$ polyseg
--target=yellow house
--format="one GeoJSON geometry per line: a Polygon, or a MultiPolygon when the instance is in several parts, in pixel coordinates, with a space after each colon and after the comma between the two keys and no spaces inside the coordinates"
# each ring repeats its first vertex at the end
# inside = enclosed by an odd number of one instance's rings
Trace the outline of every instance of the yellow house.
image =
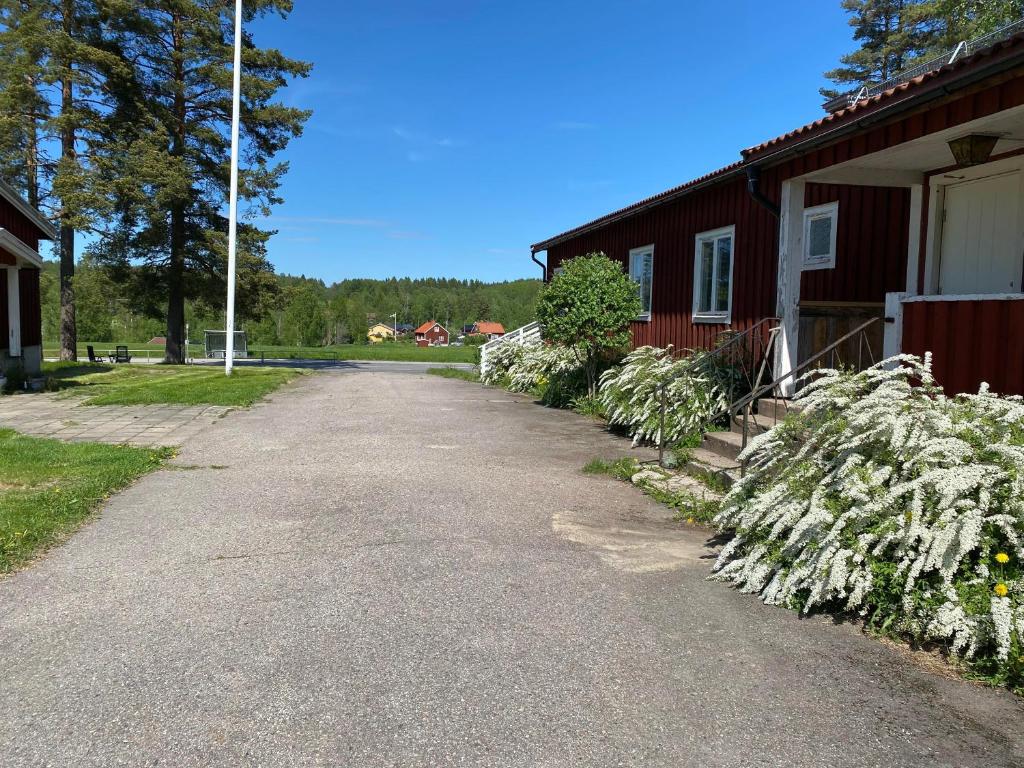
{"type": "Polygon", "coordinates": [[[370,342],[377,343],[389,339],[393,340],[395,336],[394,328],[390,325],[378,322],[369,328],[367,332],[367,336],[370,342]]]}

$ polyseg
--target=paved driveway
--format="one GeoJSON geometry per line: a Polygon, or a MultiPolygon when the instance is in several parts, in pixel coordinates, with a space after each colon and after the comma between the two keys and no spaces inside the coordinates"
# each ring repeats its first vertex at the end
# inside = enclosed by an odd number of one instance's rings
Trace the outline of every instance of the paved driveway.
{"type": "Polygon", "coordinates": [[[933,674],[898,651],[824,618],[802,619],[705,579],[709,565],[704,535],[669,524],[664,511],[623,483],[579,474],[592,456],[617,457],[628,449],[585,420],[472,384],[414,374],[322,373],[191,438],[178,462],[185,468],[155,473],[110,501],[99,519],[39,563],[0,583],[0,764],[15,766],[463,766],[1021,766],[1024,710],[1014,697],[933,674]]]}

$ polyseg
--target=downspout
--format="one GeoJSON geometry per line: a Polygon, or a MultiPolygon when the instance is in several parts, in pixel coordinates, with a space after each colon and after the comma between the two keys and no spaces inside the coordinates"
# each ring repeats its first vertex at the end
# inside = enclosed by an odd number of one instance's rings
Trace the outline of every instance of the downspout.
{"type": "Polygon", "coordinates": [[[531,251],[531,257],[532,261],[538,265],[542,270],[543,275],[542,280],[546,282],[547,278],[547,268],[545,264],[538,259],[535,252],[531,251]]]}
{"type": "Polygon", "coordinates": [[[753,200],[768,210],[775,218],[779,218],[780,214],[780,207],[775,203],[766,197],[760,190],[760,167],[756,165],[752,165],[747,168],[747,186],[748,192],[753,200]]]}

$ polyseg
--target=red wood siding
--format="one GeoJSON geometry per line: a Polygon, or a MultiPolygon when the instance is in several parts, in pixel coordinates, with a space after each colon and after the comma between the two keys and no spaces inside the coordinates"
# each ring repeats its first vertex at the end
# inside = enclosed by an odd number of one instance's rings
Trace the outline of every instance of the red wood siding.
{"type": "Polygon", "coordinates": [[[548,269],[557,267],[563,260],[601,250],[627,267],[630,249],[653,243],[655,247],[651,321],[633,323],[633,342],[635,346],[652,345],[664,347],[672,343],[677,349],[711,347],[719,334],[728,327],[722,324],[691,323],[696,234],[735,224],[732,309],[732,328],[743,329],[774,313],[777,254],[777,220],[750,198],[743,179],[728,179],[723,182],[554,246],[548,252],[548,269]]]}
{"type": "Polygon", "coordinates": [[[39,237],[40,233],[36,226],[4,198],[0,197],[0,227],[10,232],[20,240],[34,249],[38,250],[39,237]]]}
{"type": "Polygon", "coordinates": [[[1004,394],[1024,394],[1024,300],[936,301],[913,301],[904,303],[902,352],[921,355],[928,351],[933,353],[933,369],[937,381],[945,387],[947,393],[976,392],[981,381],[988,382],[992,391],[1004,394]]]}
{"type": "MultiPolygon", "coordinates": [[[[40,271],[35,269],[21,269],[19,275],[22,347],[42,345],[40,291],[40,271]]],[[[0,269],[0,350],[6,350],[8,346],[9,332],[7,294],[7,269],[0,269]]]]}
{"type": "Polygon", "coordinates": [[[907,255],[909,235],[910,196],[909,189],[808,184],[805,193],[805,206],[810,207],[837,201],[839,206],[835,268],[803,272],[801,283],[801,301],[861,302],[883,303],[886,292],[905,291],[907,255]]]}
{"type": "Polygon", "coordinates": [[[19,271],[21,340],[23,347],[42,345],[41,320],[40,283],[40,270],[24,268],[19,271]]]}
{"type": "Polygon", "coordinates": [[[440,330],[436,330],[434,325],[424,333],[415,335],[417,340],[424,340],[431,344],[438,344],[445,345],[449,343],[449,337],[448,333],[443,326],[438,326],[440,330]]]}
{"type": "Polygon", "coordinates": [[[9,341],[8,305],[7,300],[7,270],[0,268],[0,350],[7,350],[9,341]]]}

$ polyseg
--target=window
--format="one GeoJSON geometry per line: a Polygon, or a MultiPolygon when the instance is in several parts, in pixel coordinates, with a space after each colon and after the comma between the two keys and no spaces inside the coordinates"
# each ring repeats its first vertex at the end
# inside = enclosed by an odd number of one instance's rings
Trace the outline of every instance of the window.
{"type": "Polygon", "coordinates": [[[804,210],[804,223],[803,270],[809,270],[835,268],[836,259],[838,202],[833,202],[804,210]]]}
{"type": "Polygon", "coordinates": [[[629,274],[631,279],[637,283],[641,304],[641,312],[637,319],[649,320],[651,316],[653,281],[653,266],[654,244],[638,248],[632,249],[629,254],[629,274]]]}
{"type": "Polygon", "coordinates": [[[735,227],[730,227],[698,234],[696,240],[694,283],[693,316],[694,322],[727,323],[731,322],[731,289],[734,235],[735,227]]]}

